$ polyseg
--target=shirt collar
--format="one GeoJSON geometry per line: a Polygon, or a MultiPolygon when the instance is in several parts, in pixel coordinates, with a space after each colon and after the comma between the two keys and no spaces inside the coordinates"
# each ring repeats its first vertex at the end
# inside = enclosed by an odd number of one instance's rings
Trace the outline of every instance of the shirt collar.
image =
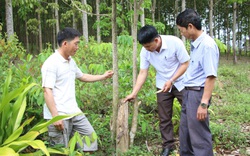
{"type": "Polygon", "coordinates": [[[204,31],[196,40],[191,42],[192,46],[195,48],[197,48],[201,42],[202,42],[205,37],[206,33],[204,31]]]}
{"type": "Polygon", "coordinates": [[[67,62],[71,60],[71,56],[69,56],[69,60],[67,60],[57,51],[59,50],[55,50],[55,52],[58,56],[59,60],[62,62],[67,62]]]}

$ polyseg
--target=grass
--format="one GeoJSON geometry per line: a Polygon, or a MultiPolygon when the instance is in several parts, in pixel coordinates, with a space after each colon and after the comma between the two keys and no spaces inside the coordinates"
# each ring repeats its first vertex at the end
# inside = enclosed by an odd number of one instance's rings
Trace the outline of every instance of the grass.
{"type": "Polygon", "coordinates": [[[222,152],[227,150],[228,154],[233,151],[238,151],[240,155],[246,155],[246,147],[250,147],[250,133],[248,129],[246,129],[250,124],[250,86],[250,57],[241,57],[235,66],[232,59],[227,60],[223,57],[221,57],[220,62],[218,73],[218,77],[214,91],[213,101],[211,109],[214,113],[214,115],[211,114],[211,129],[213,136],[214,142],[214,146],[218,154],[226,154],[222,152]]]}

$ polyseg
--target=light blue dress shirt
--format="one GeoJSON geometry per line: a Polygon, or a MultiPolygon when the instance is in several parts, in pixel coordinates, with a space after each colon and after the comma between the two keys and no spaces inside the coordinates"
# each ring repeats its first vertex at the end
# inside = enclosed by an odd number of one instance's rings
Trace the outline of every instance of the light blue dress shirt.
{"type": "Polygon", "coordinates": [[[209,76],[213,76],[217,77],[217,72],[219,61],[219,50],[213,38],[212,38],[204,32],[196,39],[196,40],[191,42],[191,51],[190,56],[191,58],[189,66],[184,76],[183,82],[185,87],[186,86],[193,87],[193,86],[197,86],[204,87],[206,78],[209,76]]]}
{"type": "MultiPolygon", "coordinates": [[[[161,35],[162,43],[162,44],[161,48],[159,52],[156,51],[152,52],[148,51],[143,47],[140,54],[140,68],[143,69],[148,69],[151,64],[155,69],[157,73],[156,74],[156,87],[161,89],[168,80],[171,79],[178,69],[181,64],[184,63],[190,59],[189,55],[188,54],[182,41],[177,37],[169,35],[161,35]]],[[[176,81],[174,85],[180,92],[184,87],[181,80],[182,80],[183,76],[180,76],[176,81]]]]}

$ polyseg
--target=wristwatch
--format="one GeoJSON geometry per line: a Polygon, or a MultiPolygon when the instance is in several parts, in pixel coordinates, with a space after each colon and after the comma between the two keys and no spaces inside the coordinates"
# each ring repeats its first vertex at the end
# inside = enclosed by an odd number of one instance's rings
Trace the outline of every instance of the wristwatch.
{"type": "Polygon", "coordinates": [[[200,106],[204,109],[206,109],[208,106],[209,105],[205,103],[201,103],[200,106]]]}

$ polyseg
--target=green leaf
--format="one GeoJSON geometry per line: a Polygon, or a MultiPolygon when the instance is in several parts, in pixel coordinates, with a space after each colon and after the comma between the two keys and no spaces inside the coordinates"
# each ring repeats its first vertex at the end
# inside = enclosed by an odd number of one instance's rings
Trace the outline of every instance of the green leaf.
{"type": "Polygon", "coordinates": [[[12,149],[8,147],[0,147],[0,156],[19,156],[19,154],[17,153],[12,149]]]}
{"type": "Polygon", "coordinates": [[[85,141],[86,145],[90,147],[91,143],[90,138],[89,136],[84,136],[85,141]]]}

